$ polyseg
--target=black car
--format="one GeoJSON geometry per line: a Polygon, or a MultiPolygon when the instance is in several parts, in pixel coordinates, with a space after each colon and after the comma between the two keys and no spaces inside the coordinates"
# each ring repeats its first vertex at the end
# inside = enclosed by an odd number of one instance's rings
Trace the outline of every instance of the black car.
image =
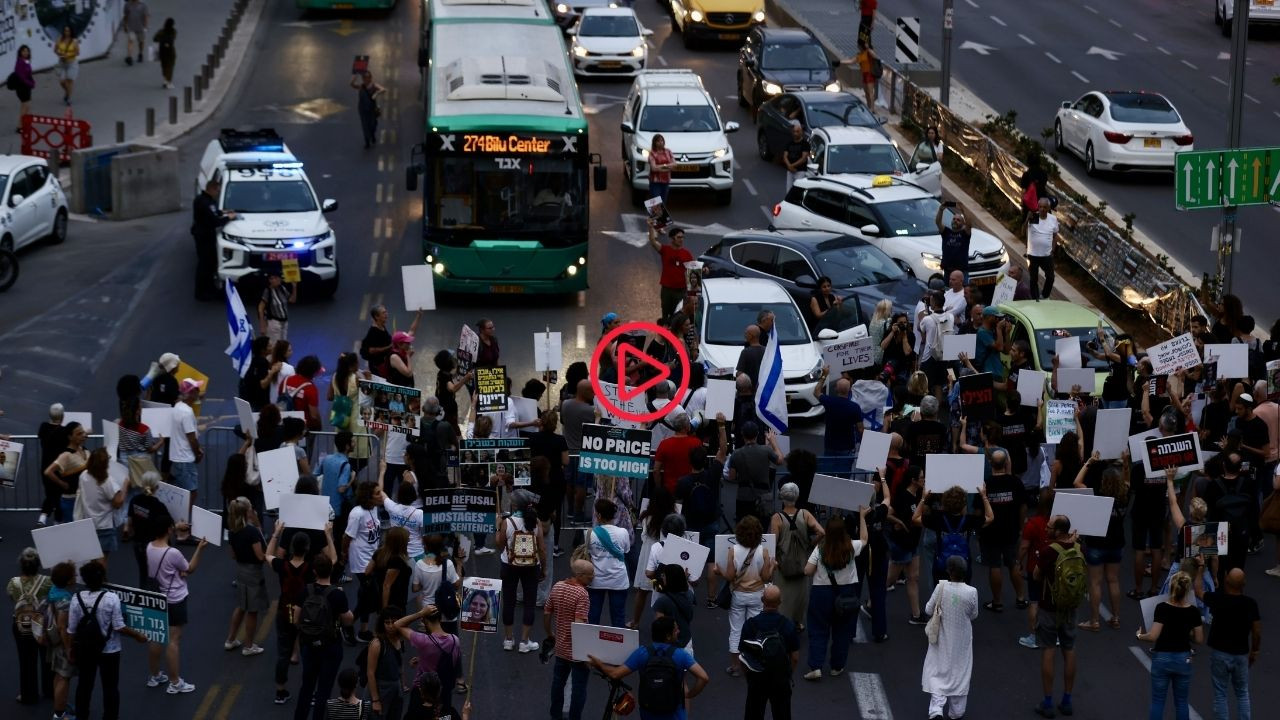
{"type": "Polygon", "coordinates": [[[769,161],[782,152],[791,140],[791,120],[799,120],[807,135],[815,127],[842,126],[856,126],[873,128],[887,138],[888,134],[883,127],[883,122],[872,113],[861,99],[847,92],[811,91],[785,93],[762,104],[756,115],[758,153],[762,159],[769,161]]]}
{"type": "Polygon", "coordinates": [[[880,300],[887,298],[892,301],[896,312],[906,312],[910,317],[926,289],[925,284],[904,270],[880,249],[856,237],[826,231],[778,230],[772,228],[744,230],[726,235],[699,258],[711,277],[754,277],[775,280],[789,292],[803,310],[815,334],[826,327],[838,332],[868,321],[880,300]],[[857,302],[845,303],[840,317],[827,321],[834,313],[828,313],[820,323],[815,322],[809,311],[811,294],[821,276],[831,277],[833,293],[845,298],[856,298],[857,302]]]}
{"type": "Polygon", "coordinates": [[[758,26],[749,33],[739,54],[737,86],[738,101],[741,106],[756,109],[767,99],[790,91],[817,90],[839,91],[839,85],[835,77],[835,69],[841,62],[831,57],[809,30],[758,26]]]}

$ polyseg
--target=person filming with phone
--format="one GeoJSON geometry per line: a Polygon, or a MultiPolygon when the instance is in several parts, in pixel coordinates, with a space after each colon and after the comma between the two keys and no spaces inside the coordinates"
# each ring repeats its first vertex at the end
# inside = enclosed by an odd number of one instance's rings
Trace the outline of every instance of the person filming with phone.
{"type": "Polygon", "coordinates": [[[935,224],[941,237],[942,254],[941,263],[941,270],[944,278],[949,277],[952,271],[959,270],[964,274],[965,283],[968,283],[968,265],[970,253],[970,244],[972,231],[963,208],[954,201],[945,201],[940,204],[935,215],[935,224]],[[944,214],[949,208],[952,214],[950,224],[944,224],[944,214]]]}

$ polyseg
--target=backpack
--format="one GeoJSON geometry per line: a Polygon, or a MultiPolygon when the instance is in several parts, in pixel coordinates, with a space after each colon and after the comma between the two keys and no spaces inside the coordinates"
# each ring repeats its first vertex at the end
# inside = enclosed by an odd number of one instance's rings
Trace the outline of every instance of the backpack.
{"type": "Polygon", "coordinates": [[[251,444],[245,451],[246,465],[246,472],[245,481],[247,485],[257,487],[261,485],[261,477],[258,463],[257,452],[251,444]]]}
{"type": "Polygon", "coordinates": [[[669,645],[660,651],[654,644],[647,647],[649,657],[639,674],[639,705],[642,710],[652,713],[670,714],[676,712],[684,703],[684,691],[682,673],[672,657],[675,649],[669,645]]]}
{"type": "Polygon", "coordinates": [[[286,380],[286,384],[280,389],[277,400],[277,404],[282,412],[297,411],[307,411],[307,406],[304,390],[313,384],[309,381],[305,381],[296,386],[289,386],[286,380]]]}
{"type": "Polygon", "coordinates": [[[704,470],[692,476],[688,497],[683,507],[685,517],[690,528],[705,528],[715,522],[718,497],[716,491],[709,481],[709,470],[704,470]]]}
{"type": "Polygon", "coordinates": [[[457,589],[453,582],[447,579],[447,568],[442,567],[442,576],[433,599],[435,607],[441,612],[443,619],[457,618],[460,614],[460,604],[457,589]]]}
{"type": "Polygon", "coordinates": [[[945,310],[939,313],[933,313],[929,316],[934,319],[936,327],[935,341],[931,349],[932,359],[941,360],[943,356],[943,336],[955,334],[955,320],[953,314],[945,310]]]}
{"type": "Polygon", "coordinates": [[[873,78],[877,80],[883,78],[883,63],[881,59],[877,57],[873,57],[871,63],[871,68],[870,73],[873,78]]]}
{"type": "Polygon", "coordinates": [[[777,539],[778,569],[785,578],[797,578],[803,576],[808,557],[812,549],[812,545],[807,526],[802,526],[796,522],[803,510],[797,510],[794,516],[789,517],[784,513],[777,513],[786,520],[787,525],[777,539]]]}
{"type": "Polygon", "coordinates": [[[1255,502],[1244,489],[1244,477],[1237,477],[1234,488],[1227,488],[1223,478],[1216,478],[1213,483],[1222,494],[1214,506],[1214,513],[1223,521],[1228,522],[1228,531],[1232,538],[1232,543],[1236,537],[1247,536],[1250,524],[1249,517],[1255,502]]]}
{"type": "Polygon", "coordinates": [[[334,398],[331,404],[330,423],[334,428],[341,430],[349,430],[353,408],[353,404],[351,398],[344,394],[335,394],[334,398]]]}
{"type": "Polygon", "coordinates": [[[327,599],[332,586],[313,584],[299,610],[297,625],[303,644],[322,645],[337,638],[337,629],[331,606],[327,599]]]}
{"type": "Polygon", "coordinates": [[[510,524],[513,529],[508,544],[508,563],[515,567],[530,567],[539,565],[540,561],[537,550],[537,539],[535,533],[525,529],[518,529],[513,519],[510,524]]]}
{"type": "Polygon", "coordinates": [[[38,600],[38,594],[45,581],[45,576],[37,575],[29,588],[23,588],[19,578],[19,587],[23,590],[15,603],[13,618],[18,632],[25,637],[31,637],[36,634],[34,626],[39,625],[42,629],[48,626],[46,622],[45,602],[38,600]]]}
{"type": "Polygon", "coordinates": [[[1086,593],[1086,562],[1077,544],[1065,549],[1060,543],[1054,543],[1049,546],[1056,550],[1058,554],[1054,565],[1053,578],[1049,591],[1057,612],[1061,614],[1069,613],[1079,606],[1086,593]]]}
{"type": "Polygon", "coordinates": [[[83,660],[87,658],[96,658],[101,655],[110,637],[111,629],[104,633],[96,615],[98,608],[108,591],[102,590],[90,610],[84,603],[82,593],[77,592],[75,597],[82,610],[83,614],[74,631],[73,638],[73,649],[77,660],[83,660]]]}
{"type": "Polygon", "coordinates": [[[945,571],[947,562],[950,557],[956,556],[963,557],[968,563],[970,554],[968,533],[964,528],[966,518],[962,518],[958,527],[953,528],[948,517],[944,514],[942,518],[944,530],[939,533],[939,540],[934,564],[936,573],[945,571]]]}
{"type": "Polygon", "coordinates": [[[783,638],[777,630],[771,630],[760,633],[755,639],[741,641],[742,655],[748,666],[753,672],[766,673],[774,679],[790,682],[790,663],[783,638]]]}

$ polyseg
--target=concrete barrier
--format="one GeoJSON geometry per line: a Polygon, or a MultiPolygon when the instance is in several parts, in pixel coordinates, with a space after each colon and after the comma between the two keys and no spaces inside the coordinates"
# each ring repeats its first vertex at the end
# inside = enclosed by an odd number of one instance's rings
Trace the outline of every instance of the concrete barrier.
{"type": "Polygon", "coordinates": [[[178,153],[175,147],[134,143],[123,143],[78,150],[72,153],[69,199],[72,212],[98,215],[113,220],[124,220],[176,211],[181,206],[178,153]]]}

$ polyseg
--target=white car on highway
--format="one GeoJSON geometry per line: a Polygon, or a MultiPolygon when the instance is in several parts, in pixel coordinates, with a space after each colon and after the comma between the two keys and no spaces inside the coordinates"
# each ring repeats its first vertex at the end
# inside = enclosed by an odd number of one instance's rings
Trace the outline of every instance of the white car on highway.
{"type": "MultiPolygon", "coordinates": [[[[1275,0],[1249,0],[1248,15],[1248,21],[1250,25],[1259,25],[1263,24],[1280,25],[1280,4],[1275,0]]],[[[1219,25],[1223,36],[1228,37],[1232,35],[1234,24],[1234,0],[1215,0],[1215,23],[1219,25]]]]}
{"type": "Polygon", "coordinates": [[[1194,150],[1194,137],[1173,105],[1160,93],[1140,91],[1089,91],[1074,101],[1063,101],[1058,111],[1054,125],[1055,146],[1060,151],[1067,150],[1081,157],[1090,175],[1102,170],[1125,171],[1173,171],[1176,153],[1194,150]]]}
{"type": "Polygon", "coordinates": [[[202,190],[210,176],[222,178],[221,197],[217,199],[220,209],[235,211],[239,217],[222,227],[218,235],[218,274],[220,279],[237,280],[296,260],[304,284],[316,284],[322,296],[332,296],[338,287],[339,275],[335,235],[324,215],[337,209],[338,201],[330,199],[319,201],[302,165],[273,129],[252,131],[223,130],[217,139],[210,141],[202,157],[196,181],[197,191],[202,190]]]}
{"type": "Polygon", "coordinates": [[[52,174],[43,158],[33,156],[0,154],[0,248],[14,251],[44,239],[59,244],[66,239],[68,226],[67,198],[57,178],[52,174]]]}
{"type": "Polygon", "coordinates": [[[581,76],[633,76],[645,69],[648,63],[648,49],[646,38],[654,32],[641,26],[632,8],[606,8],[586,8],[577,24],[569,31],[571,37],[570,52],[575,74],[581,76]]]}
{"type": "Polygon", "coordinates": [[[898,176],[927,190],[936,197],[941,197],[942,175],[941,162],[918,163],[914,170],[908,167],[895,144],[878,131],[870,128],[854,126],[829,126],[815,128],[810,135],[810,152],[807,170],[811,176],[826,175],[839,177],[851,175],[891,175],[898,176]]]}
{"type": "MultiPolygon", "coordinates": [[[[891,176],[850,175],[839,178],[827,176],[798,178],[782,202],[774,206],[774,225],[779,228],[835,231],[864,239],[879,248],[903,268],[925,282],[941,277],[942,241],[934,222],[940,201],[923,188],[891,176]]],[[[969,280],[975,286],[994,284],[1008,266],[1009,256],[999,238],[973,228],[970,243],[969,280]]],[[[952,211],[945,208],[942,219],[944,225],[950,225],[952,211]]]]}

